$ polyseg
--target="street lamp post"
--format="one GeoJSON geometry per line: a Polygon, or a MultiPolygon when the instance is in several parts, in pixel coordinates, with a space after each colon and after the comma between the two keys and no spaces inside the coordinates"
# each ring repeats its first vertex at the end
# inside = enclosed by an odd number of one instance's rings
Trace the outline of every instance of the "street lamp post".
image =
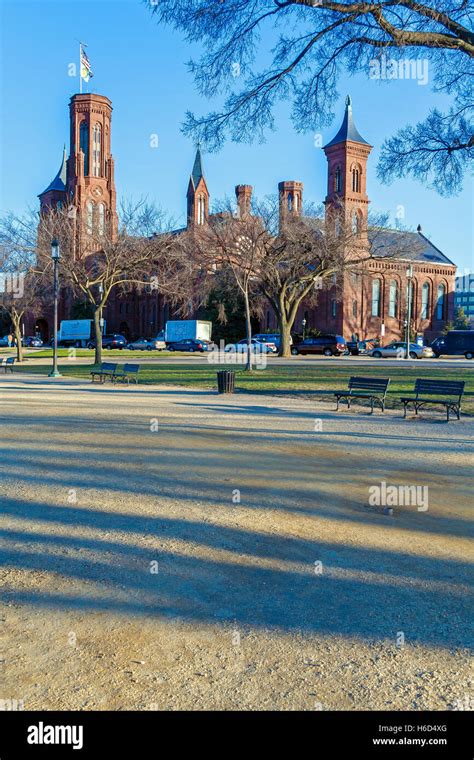
{"type": "Polygon", "coordinates": [[[413,268],[411,263],[406,271],[407,281],[407,311],[406,330],[405,334],[406,346],[406,354],[405,358],[409,360],[410,350],[410,325],[411,321],[412,301],[412,290],[413,268]]]}
{"type": "MultiPolygon", "coordinates": [[[[99,317],[99,321],[101,333],[103,336],[104,328],[103,310],[101,305],[100,310],[99,317]]],[[[101,283],[100,282],[98,287],[100,303],[102,304],[103,294],[104,293],[103,284],[101,283]]]]}
{"type": "Polygon", "coordinates": [[[58,370],[58,355],[58,310],[59,288],[59,259],[60,255],[59,244],[57,240],[53,239],[51,243],[51,256],[53,261],[54,273],[54,313],[53,332],[53,366],[52,370],[49,374],[49,377],[62,377],[58,370]]]}
{"type": "Polygon", "coordinates": [[[303,342],[305,339],[305,330],[307,322],[307,321],[304,317],[302,320],[302,334],[303,342]]]}

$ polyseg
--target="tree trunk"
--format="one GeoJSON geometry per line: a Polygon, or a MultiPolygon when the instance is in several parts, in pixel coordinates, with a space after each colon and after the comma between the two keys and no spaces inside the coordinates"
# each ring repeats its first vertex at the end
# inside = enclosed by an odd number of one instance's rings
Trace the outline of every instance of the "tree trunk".
{"type": "Polygon", "coordinates": [[[245,312],[246,326],[247,350],[247,358],[245,370],[251,372],[252,370],[252,346],[251,342],[252,338],[252,331],[249,298],[248,291],[244,291],[245,312]]]}
{"type": "Polygon", "coordinates": [[[102,342],[101,323],[101,318],[102,308],[95,308],[94,313],[94,326],[95,348],[95,364],[99,366],[102,362],[102,342]]]}
{"type": "Polygon", "coordinates": [[[291,329],[292,325],[287,319],[285,314],[280,313],[278,317],[280,332],[280,338],[279,357],[291,357],[291,346],[290,342],[291,336],[291,329]]]}
{"type": "Polygon", "coordinates": [[[20,320],[13,318],[12,322],[13,326],[14,333],[16,345],[17,358],[17,362],[20,363],[23,361],[23,349],[22,342],[21,327],[20,320]]]}

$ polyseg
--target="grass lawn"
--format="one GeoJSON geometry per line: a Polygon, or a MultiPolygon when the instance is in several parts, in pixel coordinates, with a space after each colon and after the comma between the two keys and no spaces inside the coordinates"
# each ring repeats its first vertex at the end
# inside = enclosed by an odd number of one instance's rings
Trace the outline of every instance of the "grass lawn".
{"type": "MultiPolygon", "coordinates": [[[[131,358],[135,359],[140,358],[152,358],[175,355],[173,352],[163,351],[150,351],[114,350],[103,349],[103,361],[108,361],[110,356],[114,360],[117,358],[124,362],[131,358]]],[[[58,351],[58,357],[68,359],[70,356],[69,351],[75,351],[72,355],[78,358],[89,358],[94,359],[94,351],[89,349],[73,348],[75,349],[60,348],[58,351]]],[[[51,348],[38,350],[25,349],[25,355],[29,360],[50,358],[54,355],[51,348]]]]}
{"type": "MultiPolygon", "coordinates": [[[[290,395],[316,393],[321,396],[334,390],[346,387],[349,377],[354,374],[378,377],[391,377],[391,382],[387,399],[387,405],[392,407],[398,405],[398,396],[412,391],[414,380],[418,377],[450,380],[462,380],[466,382],[463,410],[474,415],[474,373],[467,368],[457,368],[453,366],[434,367],[429,363],[421,362],[415,367],[405,367],[401,361],[399,366],[384,366],[382,361],[379,367],[355,367],[344,362],[339,366],[332,362],[327,364],[319,362],[306,366],[279,366],[272,363],[265,369],[254,370],[251,374],[246,372],[240,367],[235,368],[236,374],[236,390],[245,392],[290,395]]],[[[211,389],[216,387],[216,372],[223,365],[164,363],[142,366],[139,378],[140,384],[159,384],[211,389]]],[[[61,374],[74,377],[89,378],[92,365],[75,365],[73,361],[60,362],[59,367],[61,374]]],[[[30,365],[24,367],[16,366],[14,371],[39,374],[49,374],[50,366],[41,365],[35,366],[30,365]]],[[[112,361],[119,359],[120,363],[127,361],[130,357],[128,352],[110,352],[112,361]]],[[[108,351],[104,359],[110,358],[108,351]]]]}

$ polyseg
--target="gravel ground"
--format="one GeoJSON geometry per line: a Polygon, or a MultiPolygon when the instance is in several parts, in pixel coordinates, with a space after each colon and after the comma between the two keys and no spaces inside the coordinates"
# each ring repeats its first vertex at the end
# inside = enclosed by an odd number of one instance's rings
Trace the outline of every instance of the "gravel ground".
{"type": "Polygon", "coordinates": [[[470,672],[472,551],[472,453],[474,421],[468,418],[446,424],[441,410],[403,422],[398,411],[370,416],[362,406],[335,416],[333,404],[305,399],[240,395],[221,397],[211,392],[176,389],[96,387],[78,380],[11,376],[0,378],[3,611],[2,698],[23,700],[25,709],[199,709],[412,710],[473,709],[474,693],[470,672]],[[370,488],[381,484],[427,488],[428,510],[419,512],[416,505],[396,506],[391,517],[369,502],[370,488]]]}

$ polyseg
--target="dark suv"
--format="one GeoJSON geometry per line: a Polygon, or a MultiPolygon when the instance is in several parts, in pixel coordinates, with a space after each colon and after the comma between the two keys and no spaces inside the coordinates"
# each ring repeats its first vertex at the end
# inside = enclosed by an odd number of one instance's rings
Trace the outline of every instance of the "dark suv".
{"type": "MultiPolygon", "coordinates": [[[[127,346],[127,342],[124,336],[117,334],[111,334],[107,335],[102,335],[102,348],[113,349],[117,349],[122,350],[127,346]]],[[[91,340],[88,344],[88,348],[94,349],[96,344],[95,340],[91,340]]]]}
{"type": "Polygon", "coordinates": [[[320,354],[327,356],[338,356],[345,353],[347,349],[346,341],[342,336],[336,335],[321,335],[323,336],[307,338],[301,342],[292,346],[291,352],[293,355],[320,354]]]}

